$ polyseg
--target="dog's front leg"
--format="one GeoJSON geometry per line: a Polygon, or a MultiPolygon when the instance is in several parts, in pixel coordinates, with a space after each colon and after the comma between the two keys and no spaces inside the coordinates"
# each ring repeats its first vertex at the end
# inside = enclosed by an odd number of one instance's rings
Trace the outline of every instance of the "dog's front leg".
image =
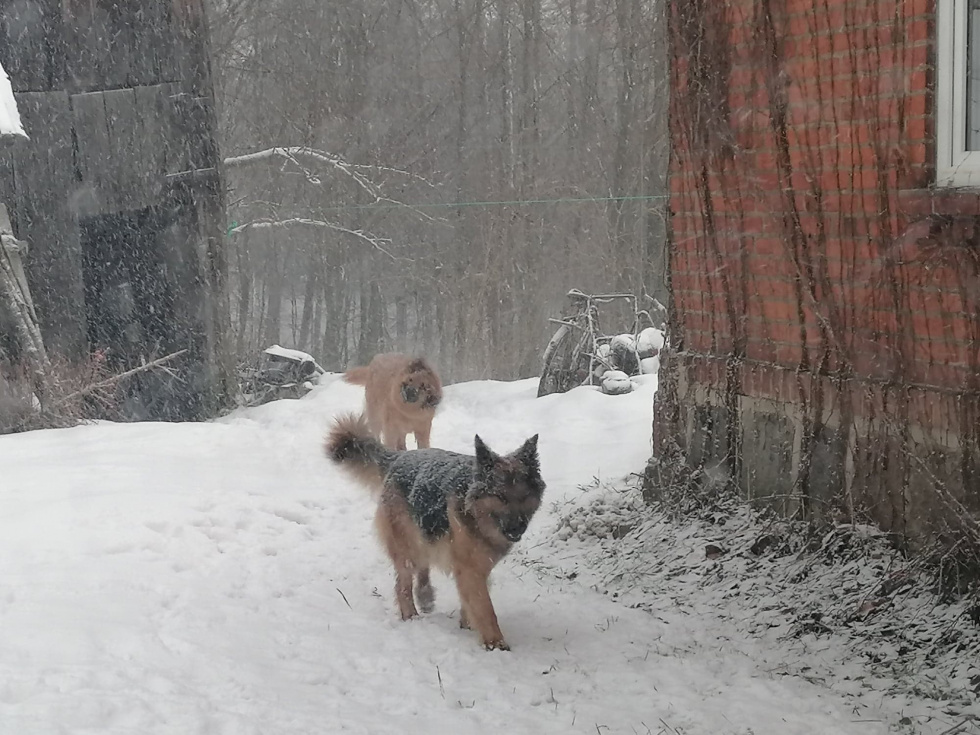
{"type": "Polygon", "coordinates": [[[417,428],[414,433],[416,439],[417,447],[421,449],[425,449],[430,448],[430,441],[431,425],[425,425],[427,426],[417,428]]]}
{"type": "Polygon", "coordinates": [[[417,616],[418,612],[415,605],[413,597],[413,574],[410,567],[401,567],[396,569],[396,577],[395,592],[402,620],[408,620],[417,616]]]}
{"type": "Polygon", "coordinates": [[[466,622],[480,634],[483,643],[487,650],[510,650],[500,630],[488,589],[488,576],[461,565],[456,565],[455,576],[466,622]]]}

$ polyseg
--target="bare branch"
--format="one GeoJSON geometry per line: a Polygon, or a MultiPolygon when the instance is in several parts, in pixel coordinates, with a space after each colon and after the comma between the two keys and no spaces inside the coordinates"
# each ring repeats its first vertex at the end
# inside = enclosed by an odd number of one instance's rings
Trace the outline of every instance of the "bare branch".
{"type": "Polygon", "coordinates": [[[367,169],[394,174],[407,177],[413,180],[421,182],[430,188],[435,189],[439,187],[424,177],[406,170],[391,167],[372,164],[352,164],[353,168],[358,169],[367,169]]]}
{"type": "Polygon", "coordinates": [[[321,150],[299,146],[291,147],[275,147],[252,153],[227,158],[223,161],[226,167],[242,166],[260,162],[266,162],[279,158],[296,166],[309,183],[321,186],[323,181],[312,170],[302,164],[298,158],[304,157],[327,165],[352,178],[359,187],[373,198],[372,202],[361,206],[368,207],[374,204],[384,203],[411,210],[424,219],[431,221],[441,221],[417,208],[385,196],[380,187],[363,174],[360,170],[373,170],[398,174],[420,181],[432,188],[437,188],[431,182],[410,172],[396,168],[366,164],[352,164],[338,155],[321,150]]]}
{"type": "Polygon", "coordinates": [[[140,366],[87,386],[66,396],[59,401],[52,408],[63,405],[75,399],[114,385],[124,379],[136,374],[141,373],[160,366],[186,353],[187,349],[183,349],[152,361],[140,366]]]}
{"type": "Polygon", "coordinates": [[[226,167],[236,167],[281,158],[293,163],[300,169],[311,183],[320,184],[320,179],[299,163],[298,157],[305,157],[317,162],[325,164],[350,177],[377,202],[386,200],[379,189],[370,179],[358,172],[356,167],[337,155],[324,151],[301,146],[275,147],[248,154],[226,158],[224,162],[226,167]]]}
{"type": "Polygon", "coordinates": [[[354,230],[335,223],[322,220],[317,220],[306,218],[295,217],[279,220],[256,220],[238,226],[230,230],[228,234],[237,234],[250,229],[279,228],[293,226],[302,226],[324,228],[350,235],[371,244],[377,250],[393,260],[397,258],[384,246],[392,244],[390,239],[377,236],[359,229],[354,230]]]}

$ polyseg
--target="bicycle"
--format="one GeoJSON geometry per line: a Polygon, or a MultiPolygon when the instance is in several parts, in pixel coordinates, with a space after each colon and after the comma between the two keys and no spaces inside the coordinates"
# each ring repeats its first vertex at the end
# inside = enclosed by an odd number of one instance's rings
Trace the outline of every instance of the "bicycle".
{"type": "Polygon", "coordinates": [[[555,393],[564,392],[581,385],[593,385],[605,370],[621,370],[629,375],[639,373],[641,356],[636,349],[636,337],[643,316],[654,327],[654,321],[647,311],[640,309],[635,295],[626,293],[598,294],[586,294],[576,288],[566,293],[571,305],[567,314],[560,318],[550,318],[549,322],[560,325],[544,351],[542,372],[537,393],[538,397],[555,393]],[[599,306],[616,302],[626,302],[631,308],[633,319],[629,335],[604,335],[600,329],[599,306]],[[632,341],[622,338],[633,334],[632,341]]]}

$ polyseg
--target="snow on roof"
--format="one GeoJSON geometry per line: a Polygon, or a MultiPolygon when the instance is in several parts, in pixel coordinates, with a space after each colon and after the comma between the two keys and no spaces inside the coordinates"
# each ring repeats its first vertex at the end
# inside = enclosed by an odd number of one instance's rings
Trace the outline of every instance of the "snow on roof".
{"type": "Polygon", "coordinates": [[[22,125],[9,78],[2,66],[0,64],[0,135],[18,135],[27,137],[22,125]]]}

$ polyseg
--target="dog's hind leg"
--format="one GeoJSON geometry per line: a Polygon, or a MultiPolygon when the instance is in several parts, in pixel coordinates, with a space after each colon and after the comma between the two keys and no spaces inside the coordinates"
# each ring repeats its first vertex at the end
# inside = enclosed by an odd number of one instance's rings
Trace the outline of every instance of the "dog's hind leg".
{"type": "Polygon", "coordinates": [[[434,607],[435,592],[430,579],[430,571],[428,567],[423,567],[417,571],[416,578],[415,595],[420,610],[424,613],[431,613],[434,607]]]}

